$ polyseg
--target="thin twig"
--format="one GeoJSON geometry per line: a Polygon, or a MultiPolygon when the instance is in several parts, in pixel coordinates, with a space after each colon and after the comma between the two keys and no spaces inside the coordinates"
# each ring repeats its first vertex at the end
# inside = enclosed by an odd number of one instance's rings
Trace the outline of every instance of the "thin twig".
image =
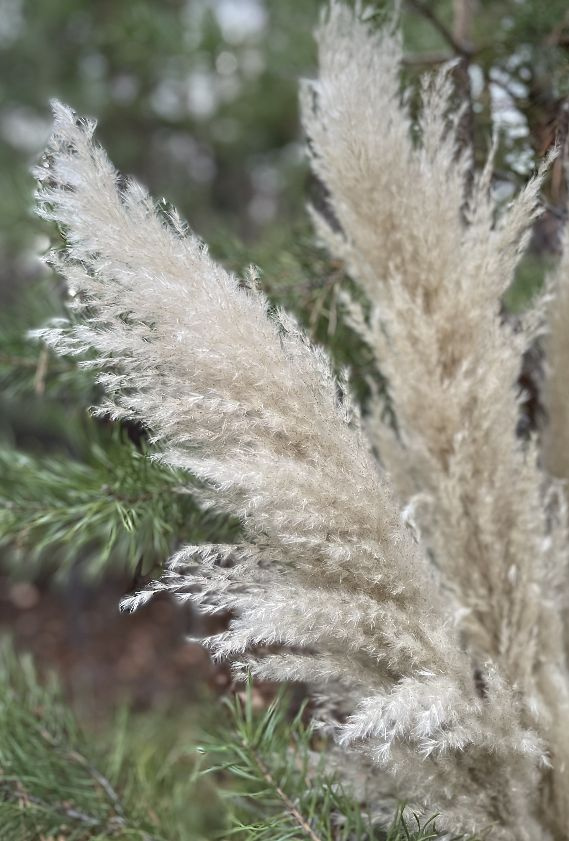
{"type": "MultiPolygon", "coordinates": [[[[119,797],[108,779],[99,771],[80,753],[74,750],[70,750],[65,753],[68,759],[79,764],[86,769],[95,782],[103,789],[113,806],[116,816],[115,822],[119,822],[125,825],[124,815],[124,811],[119,797]]],[[[47,731],[42,729],[41,733],[43,738],[52,746],[61,749],[63,746],[47,731]]]]}
{"type": "Polygon", "coordinates": [[[512,100],[517,105],[527,103],[527,96],[516,93],[507,82],[492,75],[490,75],[490,82],[503,90],[512,100]]]}
{"type": "Polygon", "coordinates": [[[453,49],[455,53],[465,58],[470,58],[475,52],[473,48],[457,40],[451,31],[437,16],[429,5],[421,0],[407,0],[410,6],[424,17],[429,20],[434,27],[453,49]]]}
{"type": "Polygon", "coordinates": [[[57,812],[66,817],[92,827],[103,825],[103,821],[99,818],[94,817],[75,808],[70,806],[66,806],[60,802],[56,804],[50,804],[27,792],[20,781],[16,780],[12,780],[4,778],[0,783],[0,789],[9,797],[24,805],[29,804],[37,807],[47,812],[57,812]]]}
{"type": "MultiPolygon", "coordinates": [[[[117,829],[128,829],[128,825],[125,819],[119,815],[115,815],[107,819],[98,818],[88,814],[72,806],[67,806],[60,801],[53,804],[45,801],[27,792],[20,781],[15,779],[8,779],[4,777],[0,782],[0,790],[5,796],[14,800],[21,804],[33,806],[45,812],[57,813],[67,819],[75,821],[91,828],[100,827],[113,836],[117,829]]],[[[161,841],[158,837],[142,831],[141,837],[146,841],[161,841]]]]}
{"type": "Polygon", "coordinates": [[[34,391],[38,396],[42,396],[45,391],[45,383],[48,369],[49,355],[47,348],[43,347],[40,352],[34,377],[34,391]]]}
{"type": "MultiPolygon", "coordinates": [[[[34,358],[32,359],[21,356],[6,354],[0,354],[0,364],[10,366],[16,368],[23,368],[37,370],[38,366],[38,359],[34,358]]],[[[61,360],[52,360],[51,368],[56,371],[61,371],[68,370],[72,365],[61,360]]]]}
{"type": "Polygon", "coordinates": [[[37,359],[28,359],[24,357],[13,356],[13,355],[0,354],[0,364],[15,367],[19,367],[31,369],[37,369],[37,359]]]}
{"type": "Polygon", "coordinates": [[[88,762],[88,760],[76,751],[69,752],[69,758],[77,762],[83,766],[104,791],[112,803],[118,817],[124,820],[124,811],[119,797],[109,781],[106,777],[88,762]]]}
{"type": "Polygon", "coordinates": [[[251,754],[261,773],[265,781],[273,788],[275,792],[282,801],[291,816],[311,841],[322,841],[322,839],[316,834],[300,812],[289,797],[280,787],[274,779],[266,764],[250,745],[243,745],[252,752],[251,754]]]}

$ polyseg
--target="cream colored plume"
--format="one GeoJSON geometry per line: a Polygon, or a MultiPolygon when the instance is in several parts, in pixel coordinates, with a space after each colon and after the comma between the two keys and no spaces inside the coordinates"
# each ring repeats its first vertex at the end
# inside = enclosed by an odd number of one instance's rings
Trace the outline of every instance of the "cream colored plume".
{"type": "Polygon", "coordinates": [[[366,308],[347,296],[344,301],[348,323],[366,341],[387,381],[397,423],[397,435],[383,424],[381,401],[376,397],[364,422],[371,443],[405,501],[409,503],[449,596],[474,668],[491,660],[524,699],[528,718],[552,745],[556,756],[552,778],[559,827],[569,821],[569,741],[566,735],[569,701],[563,612],[567,589],[567,529],[563,504],[550,505],[555,488],[545,494],[547,482],[539,467],[535,443],[522,441],[516,434],[519,416],[519,372],[531,330],[515,330],[501,312],[501,297],[510,284],[538,209],[542,170],[502,213],[496,206],[491,189],[492,155],[483,171],[473,176],[470,151],[459,143],[460,110],[453,109],[451,78],[447,69],[424,80],[420,116],[414,124],[401,83],[402,42],[391,26],[374,33],[345,7],[334,3],[319,32],[319,78],[303,85],[303,114],[313,169],[328,191],[329,214],[314,213],[317,231],[334,256],[342,260],[367,301],[366,308]]]}
{"type": "Polygon", "coordinates": [[[99,411],[144,423],[156,444],[156,457],[201,479],[200,503],[240,518],[243,539],[236,545],[188,546],[173,558],[163,579],[127,602],[132,609],[162,589],[207,611],[232,610],[229,630],[207,640],[212,652],[269,679],[306,681],[343,714],[334,731],[339,744],[371,761],[370,789],[404,799],[439,815],[441,827],[457,832],[490,831],[493,839],[561,839],[567,807],[565,719],[567,684],[560,615],[553,588],[565,557],[564,533],[546,509],[533,451],[516,441],[516,377],[524,341],[500,321],[499,304],[536,209],[539,179],[533,181],[497,224],[489,192],[489,167],[476,181],[468,197],[462,188],[468,159],[455,148],[452,126],[448,127],[449,78],[441,75],[426,87],[419,145],[411,140],[412,124],[399,92],[400,43],[391,28],[373,35],[347,8],[334,4],[320,31],[320,79],[304,89],[305,117],[315,169],[329,190],[340,234],[319,219],[319,229],[369,299],[370,314],[346,304],[391,384],[403,446],[381,433],[381,458],[394,475],[396,493],[375,458],[325,353],[312,345],[291,316],[271,312],[253,277],[242,280],[224,271],[174,213],[166,217],[136,182],[123,186],[104,152],[92,139],[94,127],[56,103],[54,133],[38,176],[39,211],[63,230],[65,247],[50,258],[69,285],[72,319],[39,332],[59,353],[77,355],[98,371],[108,399],[99,411]],[[428,496],[430,517],[419,540],[399,502],[409,491],[428,496]]]}

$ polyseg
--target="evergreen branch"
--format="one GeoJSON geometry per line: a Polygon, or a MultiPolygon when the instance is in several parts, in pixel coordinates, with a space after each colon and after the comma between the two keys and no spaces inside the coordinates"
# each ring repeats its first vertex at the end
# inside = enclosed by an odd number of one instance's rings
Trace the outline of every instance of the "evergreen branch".
{"type": "Polygon", "coordinates": [[[311,841],[321,841],[311,827],[304,818],[292,801],[274,779],[269,769],[260,756],[259,757],[253,748],[251,753],[258,766],[259,770],[269,786],[273,788],[276,793],[295,822],[311,841]]]}
{"type": "Polygon", "coordinates": [[[114,560],[132,565],[143,556],[146,569],[166,560],[177,541],[197,533],[207,537],[210,528],[223,529],[225,525],[213,516],[200,513],[191,497],[191,480],[172,469],[148,458],[145,451],[113,434],[108,441],[92,437],[84,461],[62,455],[36,457],[0,447],[0,543],[8,544],[20,552],[25,550],[27,559],[43,561],[47,552],[56,557],[62,572],[79,559],[91,573],[98,573],[114,560]]]}
{"type": "Polygon", "coordinates": [[[118,796],[109,797],[108,788],[99,784],[104,775],[96,770],[90,761],[77,762],[86,746],[73,718],[62,704],[53,685],[45,688],[38,683],[31,661],[25,658],[20,663],[6,647],[1,656],[0,671],[0,839],[10,841],[16,838],[29,839],[58,834],[67,839],[133,837],[145,841],[159,841],[134,819],[125,818],[125,809],[118,796]]]}
{"type": "MultiPolygon", "coordinates": [[[[35,841],[39,838],[76,841],[182,841],[187,838],[204,839],[220,823],[218,818],[211,821],[205,810],[203,816],[193,815],[188,809],[190,795],[199,781],[187,771],[188,752],[182,753],[178,747],[180,720],[174,722],[175,732],[166,734],[168,722],[144,719],[153,726],[145,731],[139,719],[135,728],[122,716],[108,733],[98,736],[98,748],[80,730],[74,717],[63,702],[54,683],[44,685],[38,679],[29,657],[17,657],[6,644],[0,652],[0,841],[35,841]]],[[[219,803],[213,803],[215,809],[219,814],[219,803]]]]}
{"type": "MultiPolygon", "coordinates": [[[[108,779],[95,767],[89,761],[85,756],[76,749],[73,749],[67,753],[67,757],[71,762],[78,763],[82,768],[86,769],[93,779],[101,788],[105,792],[115,811],[118,820],[124,820],[124,811],[119,796],[108,779]]],[[[58,743],[52,738],[49,732],[44,730],[42,735],[52,746],[55,749],[59,747],[58,743]]]]}
{"type": "MultiPolygon", "coordinates": [[[[104,823],[101,819],[85,813],[78,809],[66,806],[65,803],[50,803],[28,793],[19,781],[1,780],[0,785],[1,798],[4,802],[11,801],[17,803],[19,807],[29,808],[31,806],[46,814],[51,812],[55,817],[60,816],[86,825],[91,828],[104,828],[104,823]]],[[[118,825],[124,826],[124,819],[112,816],[105,827],[110,830],[109,834],[114,834],[114,830],[118,825]]]]}
{"type": "Polygon", "coordinates": [[[281,841],[304,838],[313,841],[408,841],[427,841],[438,837],[433,817],[423,825],[415,815],[416,829],[407,825],[404,806],[399,807],[390,828],[383,828],[373,821],[357,798],[342,786],[335,775],[325,768],[322,756],[313,749],[315,731],[303,723],[303,709],[290,721],[285,695],[281,694],[263,711],[256,711],[253,685],[249,677],[244,694],[224,700],[228,713],[226,721],[198,750],[210,758],[210,765],[201,773],[206,774],[216,773],[231,786],[227,793],[233,805],[231,817],[232,826],[223,837],[231,834],[245,841],[281,841]],[[253,811],[255,821],[250,820],[253,811]]]}
{"type": "Polygon", "coordinates": [[[18,306],[12,307],[0,316],[0,384],[4,396],[12,398],[28,396],[73,397],[74,401],[87,407],[96,397],[97,389],[93,375],[70,359],[56,356],[45,347],[30,341],[28,334],[30,329],[62,314],[61,305],[50,288],[40,284],[21,300],[18,306]]]}
{"type": "Polygon", "coordinates": [[[100,786],[104,790],[112,804],[118,817],[124,819],[124,811],[119,796],[107,778],[93,766],[89,762],[86,758],[76,751],[72,751],[69,755],[71,759],[77,762],[87,769],[93,778],[100,786]]]}

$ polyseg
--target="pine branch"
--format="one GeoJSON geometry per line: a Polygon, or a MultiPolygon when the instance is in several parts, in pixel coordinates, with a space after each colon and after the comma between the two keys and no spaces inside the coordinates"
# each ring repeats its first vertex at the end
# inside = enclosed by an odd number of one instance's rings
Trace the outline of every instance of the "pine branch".
{"type": "Polygon", "coordinates": [[[86,408],[97,396],[97,389],[93,375],[70,359],[56,356],[45,347],[29,340],[28,332],[51,318],[62,316],[61,303],[50,287],[42,283],[36,286],[15,305],[6,309],[0,316],[0,385],[4,397],[13,400],[27,397],[64,398],[86,408]]]}
{"type": "Polygon", "coordinates": [[[408,828],[404,807],[398,809],[390,826],[386,829],[368,816],[358,799],[340,784],[335,774],[326,770],[321,754],[314,749],[316,739],[314,730],[303,723],[303,708],[290,722],[286,697],[281,693],[266,710],[256,711],[255,692],[249,678],[244,694],[224,701],[228,714],[223,724],[199,749],[212,763],[201,773],[208,774],[215,773],[229,787],[226,793],[232,805],[231,819],[232,825],[224,837],[230,834],[243,841],[284,841],[288,839],[307,839],[315,841],[424,841],[438,837],[432,818],[423,825],[415,816],[416,828],[408,828]]]}
{"type": "Polygon", "coordinates": [[[62,704],[54,686],[42,687],[38,682],[31,662],[25,657],[20,663],[6,647],[1,653],[0,668],[0,840],[7,841],[34,839],[45,836],[61,837],[67,839],[137,838],[141,841],[159,841],[156,836],[130,816],[108,780],[83,754],[86,744],[71,714],[62,704]]]}
{"type": "MultiPolygon", "coordinates": [[[[269,769],[263,760],[253,748],[251,752],[253,758],[256,763],[263,778],[269,786],[273,788],[275,792],[282,801],[285,808],[293,820],[311,841],[322,841],[316,834],[289,797],[273,777],[269,769]]],[[[244,745],[245,749],[248,746],[244,745]]]]}
{"type": "Polygon", "coordinates": [[[219,816],[219,805],[192,773],[194,764],[188,765],[190,746],[180,750],[180,728],[187,729],[187,721],[177,718],[170,734],[167,721],[147,718],[133,722],[121,715],[109,732],[99,733],[96,746],[80,729],[53,682],[45,685],[39,681],[29,657],[18,657],[5,645],[0,652],[0,841],[35,841],[39,838],[78,841],[183,841],[187,838],[208,839],[220,822],[204,809],[202,816],[188,809],[188,802],[211,798],[213,807],[219,816]]]}
{"type": "Polygon", "coordinates": [[[46,457],[36,457],[9,449],[0,449],[0,541],[16,550],[16,558],[25,551],[28,568],[31,562],[55,561],[62,574],[78,559],[89,573],[98,574],[111,563],[132,566],[143,557],[145,570],[165,561],[178,541],[198,533],[206,538],[210,531],[231,533],[233,526],[215,516],[200,513],[191,497],[191,481],[179,472],[150,459],[144,450],[113,433],[109,438],[92,432],[84,461],[60,454],[46,457]]]}

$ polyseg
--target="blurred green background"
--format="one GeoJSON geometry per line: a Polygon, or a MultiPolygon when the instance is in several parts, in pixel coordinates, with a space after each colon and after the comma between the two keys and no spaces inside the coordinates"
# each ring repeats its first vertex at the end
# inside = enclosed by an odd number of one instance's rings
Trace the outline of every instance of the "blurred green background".
{"type": "MultiPolygon", "coordinates": [[[[365,403],[372,362],[344,326],[335,295],[347,278],[314,242],[305,208],[307,200],[325,204],[324,191],[307,173],[297,102],[297,79],[316,72],[312,32],[324,3],[315,0],[0,0],[0,598],[0,629],[14,639],[18,651],[33,651],[43,672],[53,667],[87,730],[99,732],[125,703],[138,716],[144,749],[137,760],[147,769],[148,751],[170,751],[173,729],[184,744],[191,744],[207,698],[228,688],[228,672],[212,666],[197,646],[183,644],[184,634],[203,629],[196,617],[160,600],[135,617],[118,616],[118,599],[157,569],[175,547],[188,540],[232,539],[237,525],[209,519],[195,509],[187,493],[189,478],[147,463],[144,431],[89,419],[88,407],[100,397],[88,373],[54,357],[27,338],[27,331],[62,313],[62,287],[38,260],[56,234],[34,216],[31,165],[38,159],[50,131],[49,98],[56,97],[99,122],[97,136],[120,171],[141,180],[159,201],[175,204],[216,255],[236,272],[256,263],[269,298],[296,311],[316,340],[328,345],[338,366],[349,364],[357,396],[365,403]]],[[[464,142],[472,144],[477,164],[485,159],[493,129],[500,132],[494,184],[499,201],[507,202],[555,142],[565,151],[569,120],[569,13],[566,0],[405,0],[401,4],[406,80],[414,84],[422,73],[455,59],[456,107],[464,107],[464,142]]],[[[567,203],[562,156],[554,166],[544,196],[545,211],[506,304],[512,312],[522,308],[558,252],[567,203]]],[[[176,792],[177,827],[188,808],[194,829],[176,829],[171,838],[191,838],[207,824],[205,812],[176,792]]],[[[393,3],[375,1],[366,12],[374,26],[393,8],[393,3]]]]}

